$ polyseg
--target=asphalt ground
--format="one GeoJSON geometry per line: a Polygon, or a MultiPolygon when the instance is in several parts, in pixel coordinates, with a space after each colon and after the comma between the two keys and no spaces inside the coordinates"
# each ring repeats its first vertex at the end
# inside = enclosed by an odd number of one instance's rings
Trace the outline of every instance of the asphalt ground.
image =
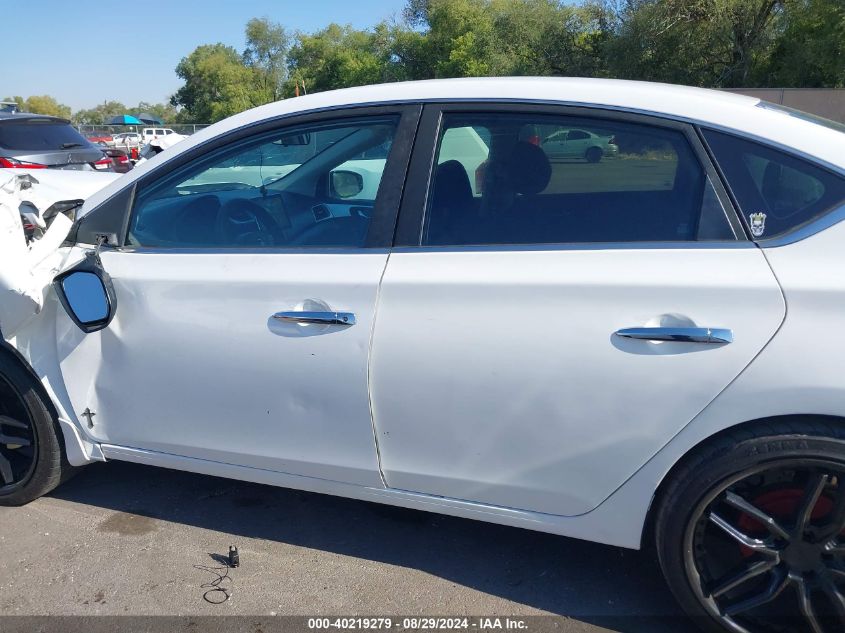
{"type": "MultiPolygon", "coordinates": [[[[0,614],[7,616],[150,616],[278,616],[373,615],[508,616],[555,615],[553,630],[582,632],[615,631],[630,633],[692,630],[690,624],[682,618],[660,574],[653,554],[611,547],[524,530],[326,496],[118,462],[92,465],[48,496],[21,508],[0,508],[0,614]],[[229,572],[230,599],[219,605],[204,601],[202,585],[216,579],[213,573],[193,566],[218,567],[230,544],[239,547],[241,566],[229,572]]],[[[0,631],[13,628],[6,625],[19,620],[0,617],[0,631]]]]}

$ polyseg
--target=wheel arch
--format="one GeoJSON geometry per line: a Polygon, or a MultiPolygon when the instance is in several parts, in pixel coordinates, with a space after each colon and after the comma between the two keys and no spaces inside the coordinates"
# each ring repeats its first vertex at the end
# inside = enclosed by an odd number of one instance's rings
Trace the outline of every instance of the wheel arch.
{"type": "Polygon", "coordinates": [[[641,533],[641,545],[645,548],[652,548],[655,529],[655,519],[666,491],[677,473],[700,452],[707,449],[711,445],[717,443],[726,436],[744,432],[750,438],[761,432],[770,431],[774,434],[788,434],[802,435],[802,428],[808,423],[845,425],[845,417],[826,414],[787,414],[757,418],[728,426],[702,439],[679,456],[661,478],[651,498],[641,533]]]}
{"type": "Polygon", "coordinates": [[[56,433],[59,444],[69,464],[73,466],[81,466],[94,461],[104,461],[99,446],[86,441],[82,438],[77,429],[72,423],[61,416],[53,398],[37,373],[28,361],[14,346],[7,342],[0,331],[0,359],[5,359],[19,367],[32,379],[34,387],[52,417],[60,432],[56,433]]]}
{"type": "MultiPolygon", "coordinates": [[[[21,368],[32,378],[36,388],[53,416],[58,420],[58,412],[53,402],[35,371],[21,353],[10,344],[6,340],[2,338],[2,331],[0,331],[0,356],[7,359],[21,368]]],[[[1,367],[0,373],[3,373],[1,367]]]]}

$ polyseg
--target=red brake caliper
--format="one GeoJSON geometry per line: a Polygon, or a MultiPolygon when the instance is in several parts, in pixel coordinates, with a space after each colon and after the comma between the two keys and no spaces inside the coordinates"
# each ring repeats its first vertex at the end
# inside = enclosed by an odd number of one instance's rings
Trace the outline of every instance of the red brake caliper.
{"type": "MultiPolygon", "coordinates": [[[[751,501],[752,504],[776,520],[787,522],[793,519],[804,496],[805,490],[794,488],[787,488],[770,491],[762,494],[751,501]]],[[[766,528],[757,520],[749,515],[743,513],[739,516],[738,527],[745,533],[757,537],[763,537],[767,532],[766,528]]],[[[832,511],[833,503],[829,498],[822,496],[818,500],[811,516],[813,520],[820,519],[832,511]]],[[[751,557],[754,551],[744,546],[740,546],[742,557],[751,557]]]]}

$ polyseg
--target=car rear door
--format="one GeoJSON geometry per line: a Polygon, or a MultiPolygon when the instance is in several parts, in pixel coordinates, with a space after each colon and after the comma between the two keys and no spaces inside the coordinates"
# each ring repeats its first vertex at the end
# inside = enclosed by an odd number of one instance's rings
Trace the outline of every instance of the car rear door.
{"type": "Polygon", "coordinates": [[[775,333],[786,313],[781,291],[761,251],[748,241],[694,130],[686,124],[636,115],[588,109],[522,105],[457,104],[426,107],[400,214],[397,242],[382,281],[371,363],[373,415],[385,481],[392,488],[556,515],[577,515],[594,509],[717,396],[756,356],[775,333]],[[617,140],[619,155],[592,163],[551,158],[526,139],[525,128],[577,129],[617,140]],[[472,178],[458,161],[440,159],[439,139],[470,128],[489,142],[479,193],[466,184],[472,178]]]}
{"type": "Polygon", "coordinates": [[[112,205],[127,199],[126,237],[119,235],[119,248],[103,248],[100,257],[115,286],[118,303],[114,321],[103,331],[85,335],[60,313],[57,337],[61,367],[71,402],[87,436],[103,445],[106,456],[142,450],[364,485],[381,486],[368,397],[368,355],[378,287],[386,263],[419,107],[393,107],[334,111],[291,118],[234,133],[188,152],[92,213],[78,225],[82,240],[112,205]],[[346,189],[340,195],[332,186],[334,172],[344,172],[346,189]],[[326,137],[318,152],[309,141],[326,137]]]}

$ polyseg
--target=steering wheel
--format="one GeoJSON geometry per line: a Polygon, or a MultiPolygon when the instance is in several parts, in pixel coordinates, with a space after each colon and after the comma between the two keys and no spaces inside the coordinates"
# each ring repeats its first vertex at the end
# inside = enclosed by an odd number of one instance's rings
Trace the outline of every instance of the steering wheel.
{"type": "Polygon", "coordinates": [[[370,223],[369,219],[359,216],[343,216],[320,221],[299,233],[293,241],[296,245],[339,247],[359,247],[364,245],[370,223]]]}
{"type": "Polygon", "coordinates": [[[243,198],[237,198],[225,202],[219,209],[215,223],[217,236],[219,243],[234,246],[259,246],[263,247],[275,245],[277,224],[265,209],[253,201],[243,198]]]}

